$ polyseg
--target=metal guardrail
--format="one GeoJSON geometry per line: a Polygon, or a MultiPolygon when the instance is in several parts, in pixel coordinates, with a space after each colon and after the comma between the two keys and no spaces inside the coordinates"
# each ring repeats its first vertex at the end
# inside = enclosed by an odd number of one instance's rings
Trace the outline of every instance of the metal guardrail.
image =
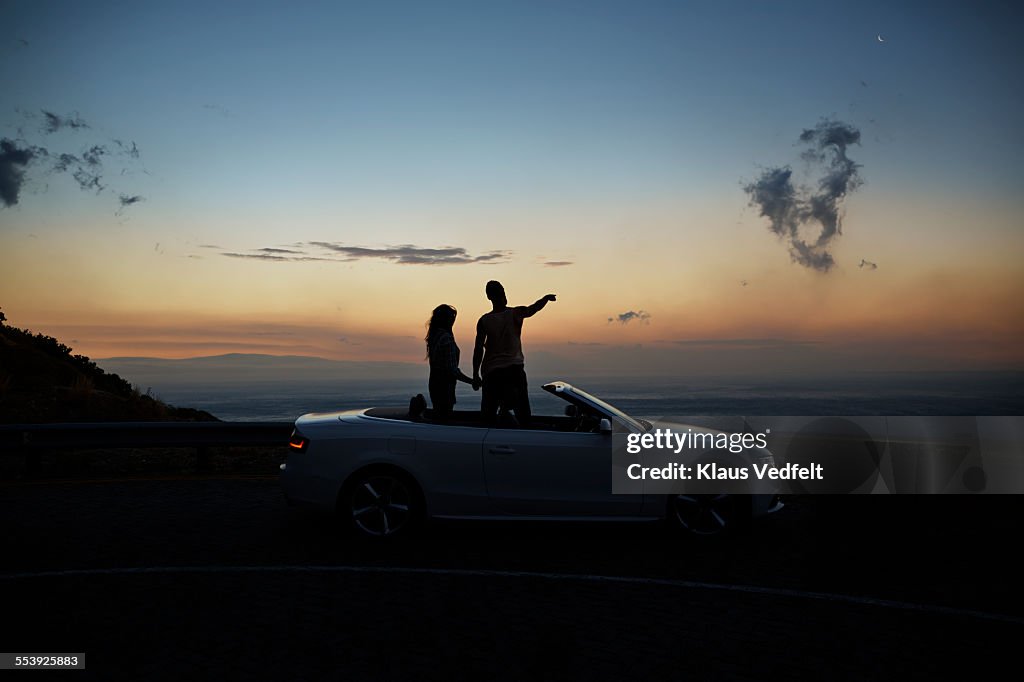
{"type": "Polygon", "coordinates": [[[197,452],[197,469],[203,471],[209,466],[209,447],[286,446],[294,426],[294,422],[102,422],[95,423],[18,424],[0,425],[0,455],[23,455],[26,459],[26,467],[30,472],[38,469],[39,453],[50,450],[76,450],[116,448],[195,448],[197,452]]]}

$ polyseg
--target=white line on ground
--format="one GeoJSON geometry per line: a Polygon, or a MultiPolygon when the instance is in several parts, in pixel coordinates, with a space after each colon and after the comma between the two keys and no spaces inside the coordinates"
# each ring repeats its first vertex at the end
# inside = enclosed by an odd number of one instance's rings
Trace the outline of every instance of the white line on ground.
{"type": "Polygon", "coordinates": [[[1024,617],[982,611],[861,596],[752,585],[711,583],[696,581],[638,577],[521,571],[370,566],[333,566],[271,565],[267,566],[178,566],[78,569],[0,574],[0,580],[21,580],[25,579],[159,574],[276,573],[333,573],[423,575],[466,577],[515,578],[652,586],[741,593],[878,607],[929,614],[965,617],[1024,625],[1024,617]]]}

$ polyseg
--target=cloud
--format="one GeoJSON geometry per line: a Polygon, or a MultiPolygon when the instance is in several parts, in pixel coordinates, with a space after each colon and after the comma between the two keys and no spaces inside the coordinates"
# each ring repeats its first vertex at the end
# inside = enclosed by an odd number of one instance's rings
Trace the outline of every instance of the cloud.
{"type": "Polygon", "coordinates": [[[138,159],[139,157],[139,151],[135,142],[133,140],[130,144],[130,147],[125,143],[117,139],[112,140],[122,152],[125,155],[131,158],[138,159]]]}
{"type": "Polygon", "coordinates": [[[270,253],[252,253],[222,252],[222,256],[240,259],[249,259],[280,262],[322,261],[337,261],[340,259],[336,259],[308,256],[295,256],[281,255],[270,253]]]}
{"type": "Polygon", "coordinates": [[[476,256],[470,255],[465,248],[457,247],[426,248],[413,245],[402,245],[377,248],[344,245],[336,243],[313,241],[310,245],[346,256],[347,260],[368,259],[383,259],[399,264],[430,265],[441,265],[503,262],[509,260],[510,251],[492,251],[476,256]]]}
{"type": "Polygon", "coordinates": [[[114,214],[119,216],[122,215],[125,209],[130,206],[140,202],[145,201],[145,198],[139,195],[133,195],[119,194],[119,202],[120,206],[114,214]]]}
{"type": "MultiPolygon", "coordinates": [[[[62,173],[69,172],[82,191],[94,191],[98,194],[103,192],[108,187],[103,181],[105,172],[104,157],[138,159],[139,151],[135,143],[131,141],[130,145],[115,139],[113,141],[115,149],[103,144],[94,144],[77,154],[65,153],[56,154],[50,168],[50,173],[62,173]]],[[[144,201],[144,196],[120,193],[119,204],[115,215],[122,215],[125,207],[144,201]]],[[[125,174],[128,168],[121,168],[121,175],[125,174]]]]}
{"type": "Polygon", "coordinates": [[[106,147],[99,145],[94,145],[85,150],[79,155],[68,153],[56,154],[48,172],[55,173],[61,173],[70,172],[73,178],[78,184],[81,190],[95,190],[98,194],[106,188],[102,182],[103,172],[103,163],[102,158],[109,153],[106,147]]]}
{"type": "Polygon", "coordinates": [[[651,317],[649,313],[643,310],[632,311],[631,310],[612,317],[607,318],[609,323],[616,321],[624,325],[634,321],[637,321],[643,324],[648,324],[651,317]]]}
{"type": "Polygon", "coordinates": [[[556,261],[546,261],[542,264],[547,267],[560,267],[569,266],[575,263],[571,261],[556,261]]]}
{"type": "Polygon", "coordinates": [[[788,242],[791,259],[798,264],[826,273],[836,264],[829,250],[834,239],[841,233],[842,203],[846,196],[863,184],[858,172],[860,167],[846,155],[848,146],[860,143],[861,135],[858,129],[846,123],[826,119],[801,133],[799,141],[809,147],[800,155],[812,170],[819,172],[814,188],[797,187],[793,184],[791,167],[787,166],[766,168],[758,179],[744,186],[744,191],[750,196],[750,205],[760,208],[760,216],[768,218],[770,231],[788,242]],[[809,227],[818,233],[808,240],[803,231],[809,227]]]}
{"type": "MultiPolygon", "coordinates": [[[[48,158],[48,163],[40,165],[45,175],[69,173],[81,190],[100,194],[109,188],[104,181],[106,172],[105,163],[113,159],[127,160],[130,164],[139,158],[140,154],[137,144],[133,141],[128,143],[118,139],[110,139],[99,143],[94,142],[74,153],[68,150],[51,150],[41,146],[28,147],[34,159],[48,158]]],[[[44,109],[38,114],[15,109],[22,117],[31,121],[43,119],[38,131],[43,135],[49,135],[64,130],[78,131],[92,129],[91,125],[83,120],[77,112],[63,116],[44,109]]],[[[121,215],[125,207],[143,200],[136,194],[120,194],[118,208],[114,215],[121,215]]],[[[13,177],[8,166],[6,169],[5,186],[10,189],[12,180],[17,179],[18,188],[24,179],[24,163],[13,177]]],[[[119,175],[125,175],[131,169],[122,167],[119,175]]],[[[19,136],[25,132],[19,127],[19,136]]],[[[22,145],[29,144],[18,141],[22,145]]]]}
{"type": "Polygon", "coordinates": [[[11,207],[18,203],[20,191],[25,179],[25,171],[30,162],[41,154],[45,155],[46,151],[31,147],[21,147],[18,143],[4,137],[0,142],[0,199],[5,207],[11,207]]]}
{"type": "Polygon", "coordinates": [[[61,153],[55,157],[56,159],[51,167],[52,172],[65,172],[73,166],[77,166],[81,163],[80,159],[75,155],[66,153],[61,153]]]}
{"type": "Polygon", "coordinates": [[[77,112],[64,117],[58,115],[46,110],[41,110],[43,117],[43,132],[47,134],[54,133],[62,129],[69,129],[73,130],[86,129],[90,128],[89,124],[82,120],[77,112]]]}
{"type": "MultiPolygon", "coordinates": [[[[493,251],[478,255],[469,254],[466,249],[459,247],[428,248],[411,245],[388,246],[380,248],[344,245],[338,243],[314,241],[295,244],[296,248],[264,247],[247,252],[231,251],[222,251],[221,255],[233,258],[281,262],[296,262],[309,261],[347,263],[365,259],[377,259],[405,265],[454,265],[478,263],[507,262],[511,253],[506,251],[493,251]]],[[[220,249],[214,245],[199,245],[203,248],[220,249]]]]}

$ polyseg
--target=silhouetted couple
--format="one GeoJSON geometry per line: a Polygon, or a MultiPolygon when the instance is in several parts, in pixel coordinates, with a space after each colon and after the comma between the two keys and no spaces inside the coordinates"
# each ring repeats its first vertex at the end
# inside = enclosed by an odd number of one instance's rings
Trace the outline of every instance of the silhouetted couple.
{"type": "Polygon", "coordinates": [[[537,313],[557,297],[550,293],[531,305],[509,307],[503,286],[494,280],[487,282],[485,292],[492,305],[492,311],[481,316],[477,324],[473,361],[473,377],[466,376],[459,368],[460,352],[452,331],[457,312],[453,306],[443,304],[434,309],[425,338],[430,369],[429,391],[435,419],[446,419],[451,416],[456,400],[456,385],[459,380],[469,384],[476,390],[482,387],[481,418],[486,425],[495,425],[511,411],[515,416],[515,422],[523,428],[529,425],[531,414],[521,341],[523,320],[537,313]]]}

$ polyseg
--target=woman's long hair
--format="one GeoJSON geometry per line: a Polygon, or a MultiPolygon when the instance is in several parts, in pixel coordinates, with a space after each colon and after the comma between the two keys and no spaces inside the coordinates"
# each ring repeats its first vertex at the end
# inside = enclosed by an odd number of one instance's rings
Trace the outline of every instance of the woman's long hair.
{"type": "Polygon", "coordinates": [[[439,333],[446,331],[451,331],[457,315],[457,311],[453,306],[446,304],[441,304],[434,309],[430,318],[426,324],[427,332],[424,338],[427,350],[426,357],[429,361],[432,346],[439,333]]]}

